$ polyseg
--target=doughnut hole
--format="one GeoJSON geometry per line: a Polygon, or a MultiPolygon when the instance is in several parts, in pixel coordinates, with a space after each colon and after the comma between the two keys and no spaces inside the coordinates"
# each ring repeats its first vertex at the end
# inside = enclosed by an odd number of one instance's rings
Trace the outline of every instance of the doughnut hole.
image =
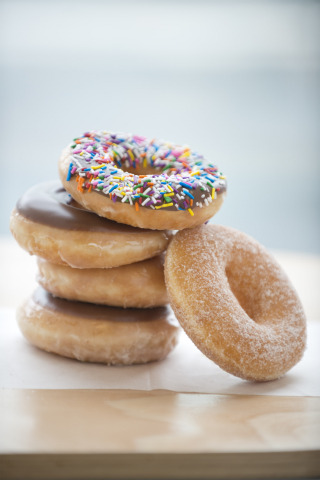
{"type": "Polygon", "coordinates": [[[240,257],[231,259],[227,264],[225,268],[225,273],[232,293],[249,318],[257,323],[261,321],[263,297],[262,281],[260,269],[244,254],[240,257]]]}
{"type": "Polygon", "coordinates": [[[241,285],[244,286],[245,282],[241,276],[239,271],[235,271],[233,266],[228,265],[225,270],[231,292],[237,300],[243,310],[244,310],[251,320],[256,321],[257,315],[257,305],[252,300],[253,295],[251,290],[242,290],[241,285]]]}
{"type": "Polygon", "coordinates": [[[238,248],[232,251],[226,264],[225,271],[228,282],[232,293],[237,300],[240,306],[251,320],[259,324],[275,324],[285,315],[284,300],[286,300],[287,306],[294,298],[294,293],[283,286],[289,282],[284,272],[282,272],[279,266],[275,264],[274,259],[258,250],[253,252],[247,244],[244,248],[238,248]]]}
{"type": "Polygon", "coordinates": [[[130,173],[136,175],[157,175],[161,174],[162,170],[162,169],[152,167],[151,165],[148,165],[144,166],[138,166],[135,168],[131,166],[130,167],[126,167],[124,166],[120,168],[125,172],[130,173]]]}
{"type": "MultiPolygon", "coordinates": [[[[136,175],[159,175],[163,172],[163,168],[156,168],[150,165],[142,166],[141,165],[136,167],[135,168],[131,166],[127,167],[123,166],[120,168],[125,172],[130,173],[136,175]]],[[[168,176],[169,176],[173,174],[173,172],[167,171],[166,172],[168,176]]]]}

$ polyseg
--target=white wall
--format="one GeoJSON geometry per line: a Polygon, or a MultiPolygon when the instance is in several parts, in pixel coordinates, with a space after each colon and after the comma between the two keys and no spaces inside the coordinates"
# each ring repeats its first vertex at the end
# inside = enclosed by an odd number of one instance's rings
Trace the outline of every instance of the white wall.
{"type": "Polygon", "coordinates": [[[37,182],[57,177],[57,161],[60,151],[74,137],[89,129],[99,128],[128,131],[188,144],[218,164],[229,180],[229,193],[226,203],[214,221],[234,226],[254,236],[268,247],[320,252],[319,196],[320,52],[320,3],[309,1],[139,1],[7,1],[0,2],[1,14],[1,163],[3,183],[1,193],[0,232],[8,233],[8,219],[15,202],[27,187],[37,182]]]}

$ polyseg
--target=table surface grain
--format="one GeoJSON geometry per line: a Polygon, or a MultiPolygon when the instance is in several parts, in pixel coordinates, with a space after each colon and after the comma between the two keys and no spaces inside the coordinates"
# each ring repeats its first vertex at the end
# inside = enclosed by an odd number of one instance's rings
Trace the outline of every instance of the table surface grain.
{"type": "MultiPolygon", "coordinates": [[[[0,478],[17,479],[59,479],[146,478],[150,479],[225,478],[303,478],[320,476],[320,397],[283,397],[179,393],[162,390],[146,391],[120,390],[52,390],[0,389],[0,478]]],[[[34,289],[36,269],[34,259],[17,247],[11,239],[1,238],[0,260],[3,273],[0,280],[0,306],[14,308],[34,289]]],[[[309,319],[320,320],[319,288],[320,284],[320,257],[284,252],[274,252],[297,290],[309,319]]]]}

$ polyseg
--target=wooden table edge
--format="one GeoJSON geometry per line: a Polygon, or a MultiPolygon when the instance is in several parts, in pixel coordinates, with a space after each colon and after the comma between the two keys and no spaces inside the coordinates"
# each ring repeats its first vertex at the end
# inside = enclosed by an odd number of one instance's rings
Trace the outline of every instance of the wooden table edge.
{"type": "Polygon", "coordinates": [[[130,453],[70,454],[66,453],[36,454],[0,454],[0,479],[15,479],[36,480],[41,478],[52,479],[88,479],[92,480],[107,479],[210,479],[267,478],[312,478],[320,475],[320,450],[308,450],[304,451],[247,452],[199,453],[130,453]]]}

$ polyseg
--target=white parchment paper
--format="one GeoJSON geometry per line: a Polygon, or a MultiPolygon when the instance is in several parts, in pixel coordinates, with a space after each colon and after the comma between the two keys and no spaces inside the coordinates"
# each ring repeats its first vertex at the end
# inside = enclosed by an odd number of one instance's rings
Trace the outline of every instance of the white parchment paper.
{"type": "Polygon", "coordinates": [[[246,382],[225,372],[207,358],[196,348],[188,337],[182,332],[178,346],[164,361],[143,365],[124,367],[112,367],[99,364],[83,363],[44,352],[32,346],[24,339],[17,326],[14,309],[0,309],[0,388],[31,389],[122,389],[145,390],[162,389],[180,392],[188,392],[226,394],[295,396],[320,396],[320,322],[308,322],[308,348],[301,362],[279,380],[263,383],[246,382]]]}

